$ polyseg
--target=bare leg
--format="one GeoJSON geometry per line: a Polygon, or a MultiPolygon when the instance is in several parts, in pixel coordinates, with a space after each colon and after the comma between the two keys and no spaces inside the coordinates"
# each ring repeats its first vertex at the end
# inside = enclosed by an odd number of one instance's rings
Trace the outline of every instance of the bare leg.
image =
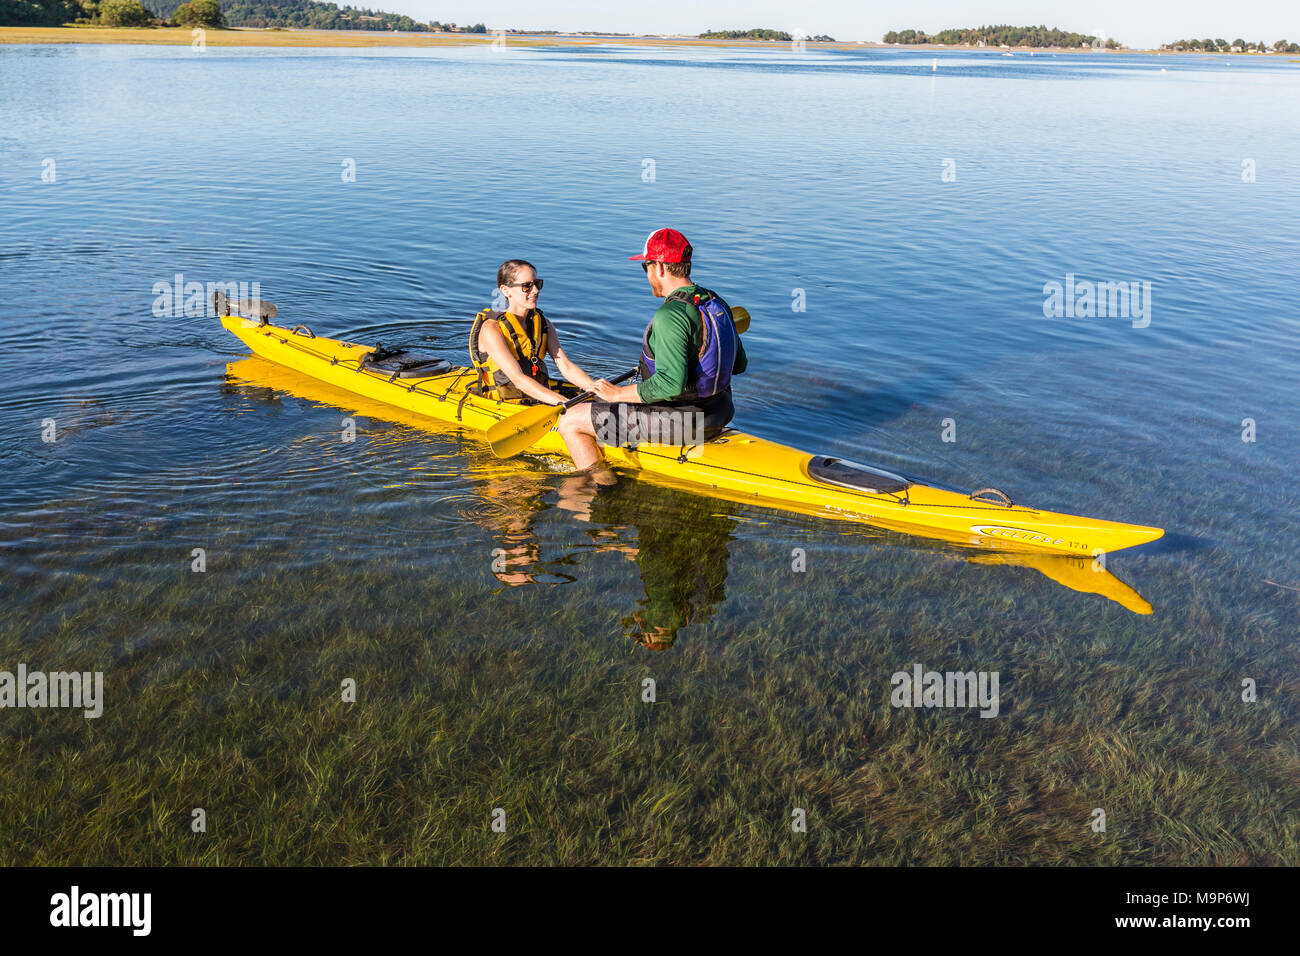
{"type": "Polygon", "coordinates": [[[585,470],[603,461],[603,455],[595,439],[595,430],[592,420],[590,403],[583,403],[567,409],[560,417],[560,431],[575,466],[578,470],[585,470]]]}

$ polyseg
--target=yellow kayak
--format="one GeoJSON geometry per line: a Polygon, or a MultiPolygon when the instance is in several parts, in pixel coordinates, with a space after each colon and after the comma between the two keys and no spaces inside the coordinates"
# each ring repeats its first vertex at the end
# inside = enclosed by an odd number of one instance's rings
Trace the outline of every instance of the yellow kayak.
{"type": "MultiPolygon", "coordinates": [[[[1161,538],[1163,529],[1044,511],[1012,503],[993,489],[974,496],[932,486],[843,459],[809,453],[729,428],[713,440],[694,446],[641,445],[604,448],[606,461],[611,468],[635,473],[639,477],[730,500],[835,519],[865,523],[998,552],[1063,554],[1090,558],[1161,538]]],[[[260,357],[357,395],[480,433],[529,406],[482,397],[469,390],[478,381],[474,368],[454,367],[421,377],[397,377],[361,364],[373,347],[316,336],[301,326],[293,330],[234,315],[224,315],[220,322],[260,357]]],[[[568,456],[557,426],[528,449],[529,454],[568,456]]]]}

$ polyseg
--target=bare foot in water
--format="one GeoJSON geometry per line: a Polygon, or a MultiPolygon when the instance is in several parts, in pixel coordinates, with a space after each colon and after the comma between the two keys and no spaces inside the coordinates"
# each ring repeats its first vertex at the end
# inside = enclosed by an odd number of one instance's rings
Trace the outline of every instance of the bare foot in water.
{"type": "Polygon", "coordinates": [[[599,486],[612,486],[618,482],[618,477],[615,472],[602,463],[598,463],[576,474],[586,475],[599,486]]]}

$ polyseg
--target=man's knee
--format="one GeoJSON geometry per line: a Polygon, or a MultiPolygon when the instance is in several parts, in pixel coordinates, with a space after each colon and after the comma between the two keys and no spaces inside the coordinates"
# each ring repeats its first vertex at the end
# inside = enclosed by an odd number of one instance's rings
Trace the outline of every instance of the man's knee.
{"type": "Polygon", "coordinates": [[[560,417],[560,430],[563,435],[593,434],[590,411],[589,407],[579,405],[565,411],[560,417]]]}

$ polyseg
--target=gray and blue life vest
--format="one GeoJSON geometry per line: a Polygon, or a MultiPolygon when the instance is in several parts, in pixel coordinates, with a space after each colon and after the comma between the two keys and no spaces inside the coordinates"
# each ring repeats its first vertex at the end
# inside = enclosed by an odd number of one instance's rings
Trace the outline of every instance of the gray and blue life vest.
{"type": "MultiPolygon", "coordinates": [[[[701,319],[703,331],[702,344],[699,354],[692,357],[688,367],[687,382],[678,400],[692,401],[711,398],[728,390],[738,350],[739,338],[729,306],[715,293],[697,286],[697,291],[692,293],[679,289],[670,294],[665,301],[677,299],[695,307],[701,319]]],[[[655,371],[654,355],[650,343],[650,335],[653,325],[653,317],[644,332],[639,368],[642,380],[650,377],[655,371]]]]}

